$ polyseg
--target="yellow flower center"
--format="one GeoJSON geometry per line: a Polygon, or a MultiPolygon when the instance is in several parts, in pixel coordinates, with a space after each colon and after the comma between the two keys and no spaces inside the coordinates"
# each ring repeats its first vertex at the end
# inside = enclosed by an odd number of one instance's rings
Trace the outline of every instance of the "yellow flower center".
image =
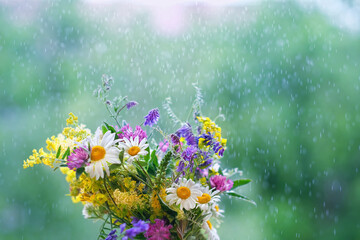
{"type": "Polygon", "coordinates": [[[190,197],[191,193],[190,189],[186,187],[179,187],[177,190],[177,196],[182,199],[186,199],[190,197]]]}
{"type": "Polygon", "coordinates": [[[210,221],[209,220],[205,222],[208,224],[210,230],[212,230],[212,225],[210,221]]]}
{"type": "Polygon", "coordinates": [[[103,159],[105,157],[106,151],[102,146],[94,146],[91,151],[91,160],[93,161],[97,161],[103,159]]]}
{"type": "Polygon", "coordinates": [[[200,204],[204,204],[208,203],[211,199],[211,196],[209,194],[205,193],[202,194],[204,195],[197,197],[197,199],[200,204]]]}
{"type": "Polygon", "coordinates": [[[216,212],[219,212],[219,206],[217,205],[215,206],[216,212]]]}
{"type": "Polygon", "coordinates": [[[133,156],[137,155],[140,151],[140,148],[137,146],[132,146],[132,147],[128,149],[128,154],[132,156],[133,156]]]}

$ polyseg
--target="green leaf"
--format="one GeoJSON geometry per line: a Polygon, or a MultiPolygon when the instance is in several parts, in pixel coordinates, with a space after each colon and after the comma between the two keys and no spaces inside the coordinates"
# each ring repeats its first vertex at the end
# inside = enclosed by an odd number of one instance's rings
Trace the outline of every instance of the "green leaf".
{"type": "Polygon", "coordinates": [[[150,162],[153,163],[157,168],[159,166],[158,161],[156,154],[156,150],[153,150],[151,154],[151,157],[150,162]]]}
{"type": "Polygon", "coordinates": [[[105,122],[104,123],[107,129],[111,131],[111,133],[116,133],[116,132],[115,128],[105,122]]]}
{"type": "Polygon", "coordinates": [[[256,205],[255,201],[252,200],[244,196],[239,194],[232,191],[230,192],[226,192],[224,193],[230,196],[235,197],[236,197],[240,199],[248,202],[256,206],[256,205]]]}
{"type": "Polygon", "coordinates": [[[108,130],[106,127],[106,126],[103,125],[102,128],[102,133],[105,134],[108,130]]]}
{"type": "Polygon", "coordinates": [[[147,146],[146,150],[148,153],[148,154],[144,156],[144,159],[147,163],[150,159],[150,148],[148,147],[147,146]]]}
{"type": "Polygon", "coordinates": [[[249,179],[238,179],[240,180],[235,180],[233,185],[232,190],[236,189],[237,187],[245,185],[251,182],[251,180],[249,179]]]}
{"type": "Polygon", "coordinates": [[[109,169],[110,171],[115,170],[121,167],[121,164],[111,164],[109,167],[109,169]]]}
{"type": "Polygon", "coordinates": [[[60,156],[61,152],[61,146],[59,146],[59,147],[56,154],[56,155],[57,160],[60,156]]]}
{"type": "Polygon", "coordinates": [[[70,148],[68,147],[64,154],[62,158],[63,159],[67,158],[70,154],[70,148]]]}
{"type": "Polygon", "coordinates": [[[79,178],[81,175],[85,170],[85,168],[83,167],[79,168],[76,170],[76,179],[80,179],[79,178]]]}
{"type": "Polygon", "coordinates": [[[173,216],[175,218],[177,216],[177,212],[170,208],[163,200],[160,196],[161,195],[157,194],[158,198],[159,201],[162,209],[171,216],[173,216]]]}
{"type": "Polygon", "coordinates": [[[122,164],[124,160],[124,151],[121,151],[119,154],[119,159],[121,162],[122,164]]]}
{"type": "Polygon", "coordinates": [[[147,169],[149,174],[155,176],[157,171],[158,165],[158,160],[156,154],[156,150],[153,150],[151,154],[151,157],[149,163],[148,161],[148,165],[147,169]]]}
{"type": "Polygon", "coordinates": [[[147,178],[147,177],[139,167],[136,168],[137,170],[138,175],[137,176],[141,179],[146,182],[148,181],[147,178]]]}

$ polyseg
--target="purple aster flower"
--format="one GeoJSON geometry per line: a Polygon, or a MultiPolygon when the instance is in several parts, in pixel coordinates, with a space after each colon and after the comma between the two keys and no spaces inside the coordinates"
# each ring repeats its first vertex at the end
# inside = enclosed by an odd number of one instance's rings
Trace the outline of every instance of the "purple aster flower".
{"type": "Polygon", "coordinates": [[[225,150],[224,148],[221,148],[218,153],[218,155],[222,157],[225,150]]]}
{"type": "Polygon", "coordinates": [[[126,223],[124,223],[119,226],[120,230],[120,233],[123,233],[126,227],[126,223]]]}
{"type": "Polygon", "coordinates": [[[224,150],[223,146],[218,142],[215,142],[212,144],[214,152],[216,153],[221,157],[223,156],[224,150]]]}
{"type": "Polygon", "coordinates": [[[195,137],[192,131],[192,128],[190,124],[188,123],[184,125],[181,128],[176,131],[176,135],[179,137],[184,137],[188,145],[190,145],[197,146],[197,142],[198,142],[195,137]]]}
{"type": "Polygon", "coordinates": [[[213,161],[213,159],[211,158],[206,158],[208,159],[204,159],[206,160],[198,166],[201,168],[205,168],[209,166],[210,166],[213,161]]]}
{"type": "Polygon", "coordinates": [[[185,160],[190,162],[195,156],[195,154],[198,150],[197,148],[193,146],[189,146],[182,154],[182,158],[185,160]]]}
{"type": "Polygon", "coordinates": [[[214,152],[220,156],[221,157],[222,157],[225,149],[223,147],[220,142],[216,141],[211,134],[203,134],[198,138],[201,139],[202,139],[203,144],[206,146],[212,146],[214,152]]]}
{"type": "Polygon", "coordinates": [[[212,188],[214,188],[214,187],[218,190],[222,192],[225,191],[230,191],[233,186],[233,181],[229,179],[226,179],[226,177],[221,175],[215,175],[210,178],[210,183],[212,188]]]}
{"type": "Polygon", "coordinates": [[[196,173],[198,173],[199,178],[206,176],[207,178],[208,174],[208,169],[211,165],[214,159],[212,157],[213,153],[212,155],[211,153],[206,151],[201,151],[200,149],[199,154],[201,155],[201,159],[204,159],[202,163],[201,162],[196,170],[196,173]]]}
{"type": "Polygon", "coordinates": [[[144,125],[147,126],[151,126],[157,123],[159,119],[160,115],[159,116],[159,111],[156,107],[155,109],[150,110],[148,114],[143,118],[145,118],[145,122],[144,125]]]}
{"type": "Polygon", "coordinates": [[[169,240],[171,237],[170,229],[172,229],[172,225],[165,225],[165,220],[155,219],[155,223],[151,224],[150,225],[149,229],[147,231],[144,235],[147,239],[148,240],[169,240]]]}
{"type": "Polygon", "coordinates": [[[207,146],[212,145],[213,141],[213,138],[211,134],[201,134],[203,135],[199,135],[201,136],[198,138],[203,140],[203,144],[207,146]]]}
{"type": "Polygon", "coordinates": [[[126,105],[126,106],[128,110],[133,107],[139,104],[135,101],[129,101],[126,105]]]}
{"type": "Polygon", "coordinates": [[[134,133],[133,130],[128,123],[127,125],[126,125],[122,128],[121,129],[122,133],[118,134],[119,139],[121,139],[125,138],[130,139],[130,137],[133,137],[135,140],[135,137],[139,137],[139,142],[145,138],[147,138],[147,134],[146,133],[140,126],[136,126],[134,133]]]}
{"type": "Polygon", "coordinates": [[[89,155],[87,151],[82,147],[79,147],[75,149],[74,150],[70,155],[67,160],[67,162],[68,168],[72,170],[75,169],[82,167],[84,163],[88,165],[87,161],[89,157],[89,155]]]}
{"type": "Polygon", "coordinates": [[[171,134],[170,136],[172,144],[175,145],[180,145],[180,142],[179,137],[174,134],[171,134]]]}
{"type": "Polygon", "coordinates": [[[183,175],[185,175],[185,169],[190,169],[191,172],[193,172],[194,163],[193,159],[196,158],[196,153],[198,150],[197,148],[193,146],[189,146],[182,154],[182,158],[184,158],[180,160],[177,168],[177,172],[182,172],[183,175]]]}
{"type": "Polygon", "coordinates": [[[106,238],[105,240],[116,240],[118,236],[115,234],[116,232],[115,228],[114,230],[112,230],[106,238]]]}
{"type": "Polygon", "coordinates": [[[134,218],[133,219],[132,223],[133,227],[127,230],[126,229],[125,236],[124,238],[123,236],[123,240],[132,239],[133,239],[139,234],[147,231],[149,227],[149,224],[141,220],[134,218]]]}
{"type": "Polygon", "coordinates": [[[177,172],[183,172],[184,174],[185,164],[183,160],[180,160],[177,168],[177,172]]]}

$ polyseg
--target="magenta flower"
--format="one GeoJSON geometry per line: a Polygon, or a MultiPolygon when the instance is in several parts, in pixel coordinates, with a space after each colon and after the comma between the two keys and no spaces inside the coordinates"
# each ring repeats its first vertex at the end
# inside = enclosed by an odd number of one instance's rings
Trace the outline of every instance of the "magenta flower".
{"type": "Polygon", "coordinates": [[[67,160],[67,162],[68,168],[72,170],[75,169],[82,167],[83,163],[85,163],[88,165],[87,161],[89,157],[89,155],[87,151],[83,148],[81,147],[79,147],[75,149],[74,150],[70,155],[67,160]]]}
{"type": "Polygon", "coordinates": [[[139,142],[145,138],[147,138],[147,134],[146,133],[140,126],[136,126],[134,133],[133,130],[128,123],[127,125],[126,125],[122,128],[121,129],[122,133],[118,134],[118,137],[121,139],[125,138],[130,139],[130,137],[134,138],[138,136],[139,138],[139,142]]]}
{"type": "Polygon", "coordinates": [[[229,179],[226,179],[226,177],[221,175],[215,175],[210,178],[210,183],[212,188],[214,188],[214,187],[218,190],[223,192],[224,191],[230,191],[233,186],[233,181],[229,179]]]}
{"type": "Polygon", "coordinates": [[[144,235],[145,236],[147,240],[169,240],[171,237],[170,230],[172,227],[172,225],[169,225],[165,226],[165,221],[160,219],[155,219],[155,223],[151,224],[150,225],[149,229],[147,231],[144,235]]]}

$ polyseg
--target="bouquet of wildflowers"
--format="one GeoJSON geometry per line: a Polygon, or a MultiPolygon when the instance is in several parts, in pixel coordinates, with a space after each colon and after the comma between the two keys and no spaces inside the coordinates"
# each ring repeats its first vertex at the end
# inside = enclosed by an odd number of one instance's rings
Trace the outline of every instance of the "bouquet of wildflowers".
{"type": "Polygon", "coordinates": [[[173,133],[165,133],[157,124],[160,117],[158,108],[149,111],[142,124],[135,126],[120,120],[120,114],[136,106],[138,102],[128,101],[127,97],[108,100],[109,92],[113,83],[112,77],[103,76],[102,85],[96,89],[95,94],[105,105],[114,121],[113,125],[105,122],[93,132],[78,122],[78,118],[71,112],[66,122],[66,126],[61,133],[48,139],[46,149],[33,150],[33,154],[24,163],[24,168],[32,167],[36,164],[44,164],[61,171],[69,184],[70,195],[74,203],[81,202],[83,206],[83,214],[85,218],[103,221],[98,238],[110,240],[121,239],[144,239],[157,240],[180,239],[219,239],[215,226],[219,225],[224,212],[221,208],[221,195],[227,195],[254,203],[247,198],[235,192],[234,189],[250,182],[250,179],[240,179],[241,172],[237,170],[225,170],[220,167],[220,160],[224,155],[227,140],[222,137],[221,128],[209,118],[202,115],[200,108],[203,102],[200,90],[195,84],[196,98],[192,106],[193,116],[192,123],[180,121],[170,108],[171,100],[167,99],[164,105],[165,110],[178,127],[173,133]],[[155,133],[160,133],[162,139],[158,144],[154,138],[155,133]]]}

